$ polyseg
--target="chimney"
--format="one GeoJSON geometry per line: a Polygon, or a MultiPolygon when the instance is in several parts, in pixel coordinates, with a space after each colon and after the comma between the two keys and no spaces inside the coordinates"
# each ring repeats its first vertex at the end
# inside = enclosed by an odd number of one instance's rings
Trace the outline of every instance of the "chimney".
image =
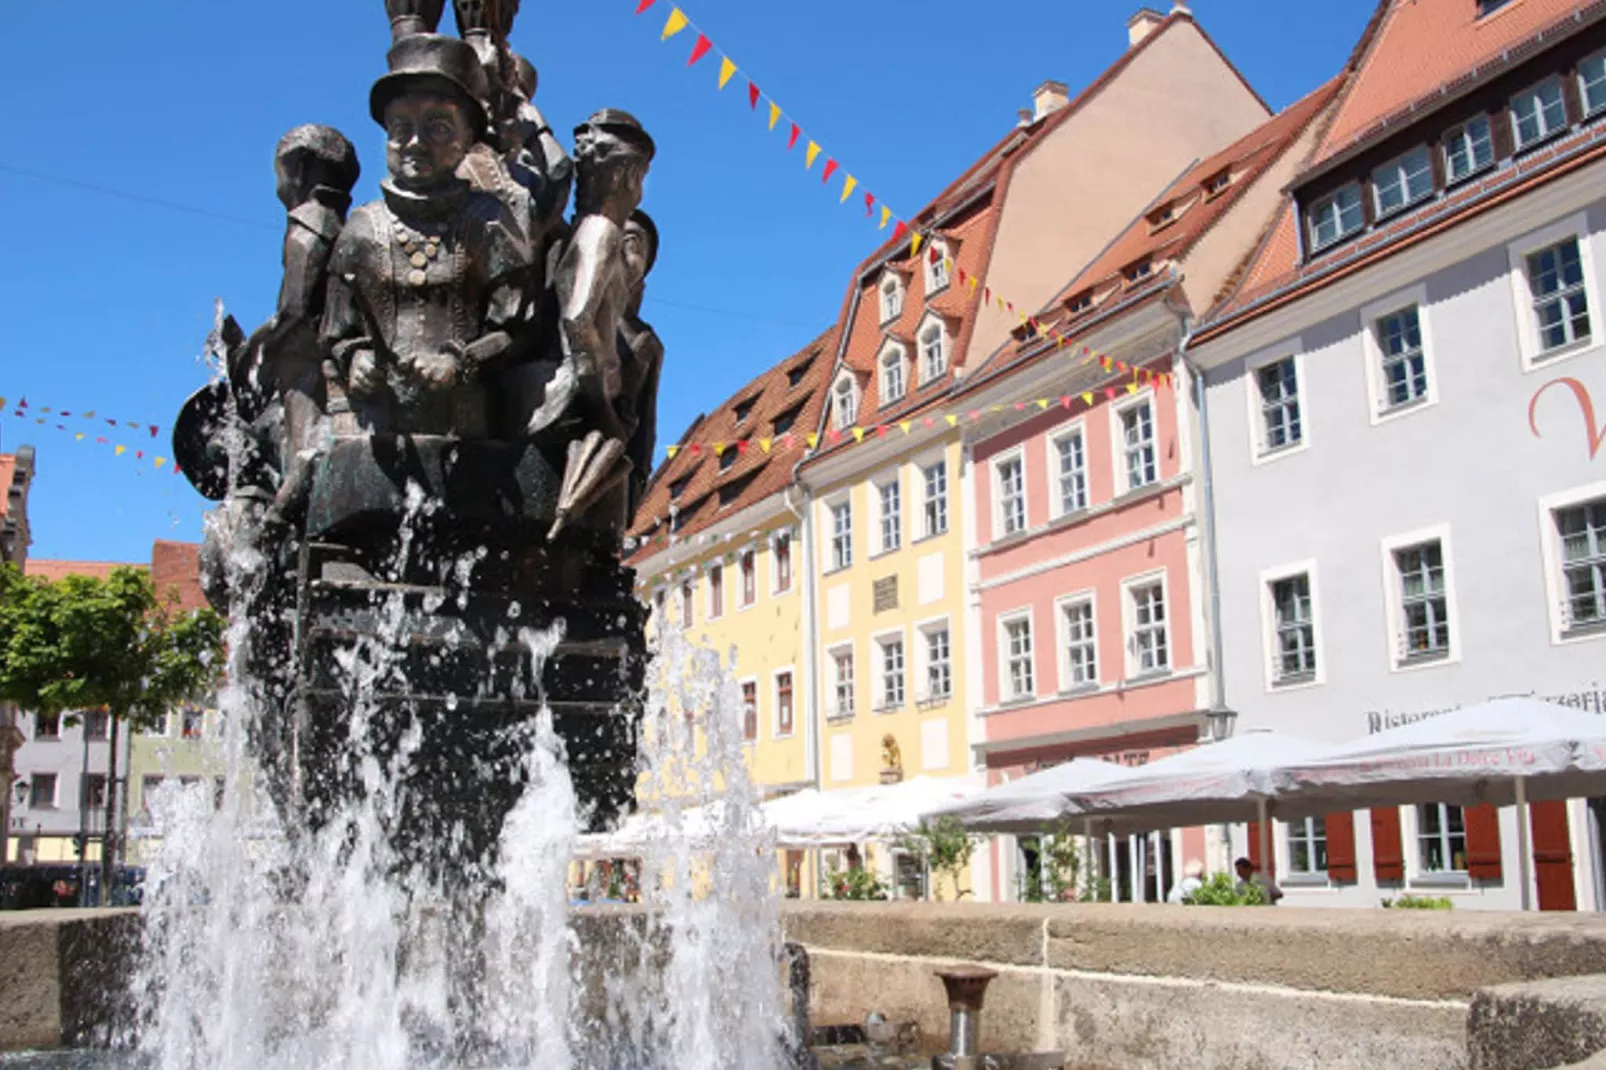
{"type": "Polygon", "coordinates": [[[1065,107],[1069,103],[1068,86],[1050,79],[1041,85],[1033,92],[1034,114],[1034,121],[1039,121],[1065,107]]]}
{"type": "Polygon", "coordinates": [[[1164,20],[1165,16],[1149,8],[1141,8],[1128,22],[1129,36],[1129,46],[1136,46],[1150,35],[1164,20]]]}

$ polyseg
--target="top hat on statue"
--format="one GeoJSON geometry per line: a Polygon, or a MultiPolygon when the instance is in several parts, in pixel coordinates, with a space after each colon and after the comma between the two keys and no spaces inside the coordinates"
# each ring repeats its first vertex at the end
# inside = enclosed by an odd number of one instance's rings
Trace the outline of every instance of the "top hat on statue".
{"type": "Polygon", "coordinates": [[[574,131],[577,137],[588,129],[596,129],[606,132],[635,147],[650,160],[654,157],[656,150],[654,142],[634,116],[620,109],[605,108],[595,113],[574,131]]]}
{"type": "Polygon", "coordinates": [[[443,15],[445,0],[385,0],[385,7],[391,22],[394,41],[398,42],[407,37],[419,34],[431,34],[435,32],[443,15]]]}
{"type": "Polygon", "coordinates": [[[467,110],[476,135],[482,137],[488,129],[488,119],[482,102],[489,94],[487,78],[473,47],[462,40],[435,34],[417,34],[398,41],[388,54],[389,72],[376,81],[371,92],[371,115],[383,126],[385,109],[392,100],[411,92],[429,92],[457,98],[467,110]]]}

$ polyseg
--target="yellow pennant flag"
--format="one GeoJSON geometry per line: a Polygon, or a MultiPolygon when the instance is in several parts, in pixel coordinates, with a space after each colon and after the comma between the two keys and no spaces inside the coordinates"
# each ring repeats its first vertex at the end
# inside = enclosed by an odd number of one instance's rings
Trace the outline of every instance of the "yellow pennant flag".
{"type": "Polygon", "coordinates": [[[720,90],[723,90],[737,71],[737,65],[728,57],[723,57],[721,65],[718,86],[720,90]]]}
{"type": "Polygon", "coordinates": [[[1090,392],[1084,392],[1081,397],[1085,404],[1091,406],[1094,401],[1094,395],[1090,392]]]}
{"type": "Polygon", "coordinates": [[[166,464],[166,457],[155,457],[155,467],[160,468],[166,464]]]}
{"type": "Polygon", "coordinates": [[[885,229],[890,221],[892,214],[890,207],[882,206],[881,219],[878,229],[885,229]]]}
{"type": "Polygon", "coordinates": [[[957,415],[950,414],[945,416],[947,423],[952,427],[957,426],[959,419],[957,415]]]}
{"type": "Polygon", "coordinates": [[[990,407],[990,411],[995,412],[1003,412],[1003,406],[995,404],[990,407]]]}
{"type": "Polygon", "coordinates": [[[975,275],[969,276],[969,288],[973,295],[979,284],[979,279],[975,275]]]}
{"type": "Polygon", "coordinates": [[[6,403],[6,399],[2,396],[0,396],[0,409],[4,408],[6,403]]]}
{"type": "Polygon", "coordinates": [[[689,23],[689,18],[678,8],[673,8],[663,29],[661,40],[667,40],[685,29],[689,23]]]}
{"type": "Polygon", "coordinates": [[[811,139],[808,144],[806,159],[806,169],[811,169],[822,150],[820,146],[811,139]]]}
{"type": "Polygon", "coordinates": [[[782,111],[778,104],[771,102],[769,109],[769,130],[773,131],[782,115],[782,111]]]}
{"type": "Polygon", "coordinates": [[[117,445],[115,448],[115,456],[121,456],[127,451],[127,447],[122,445],[117,445]]]}
{"type": "Polygon", "coordinates": [[[907,420],[905,421],[900,421],[898,427],[907,435],[911,432],[912,422],[907,420]]]}
{"type": "Polygon", "coordinates": [[[945,256],[943,261],[945,272],[950,276],[953,274],[954,266],[952,259],[945,256]]]}
{"type": "Polygon", "coordinates": [[[1126,391],[1129,395],[1137,393],[1138,387],[1136,383],[1130,383],[1126,385],[1126,391]]]}
{"type": "Polygon", "coordinates": [[[95,411],[91,410],[82,414],[85,419],[94,419],[96,415],[95,411]]]}
{"type": "Polygon", "coordinates": [[[857,185],[857,180],[853,175],[849,174],[846,178],[841,198],[841,203],[846,203],[857,185]]]}
{"type": "Polygon", "coordinates": [[[923,235],[918,232],[914,232],[911,239],[911,256],[918,256],[921,246],[925,239],[923,235]]]}
{"type": "Polygon", "coordinates": [[[75,435],[76,440],[81,441],[85,438],[85,434],[80,432],[75,435]]]}
{"type": "Polygon", "coordinates": [[[861,427],[854,427],[852,433],[856,443],[862,443],[866,433],[865,429],[861,427]]]}
{"type": "Polygon", "coordinates": [[[726,448],[726,444],[722,442],[716,442],[712,444],[713,453],[717,457],[721,457],[726,448]]]}
{"type": "Polygon", "coordinates": [[[998,295],[996,298],[997,306],[1001,312],[1006,309],[1006,302],[1002,296],[998,295]]]}
{"type": "Polygon", "coordinates": [[[815,450],[817,448],[820,436],[816,433],[811,433],[807,435],[807,443],[810,450],[815,450]]]}
{"type": "Polygon", "coordinates": [[[670,460],[675,459],[681,447],[677,445],[673,446],[668,446],[666,449],[667,455],[670,460]]]}
{"type": "Polygon", "coordinates": [[[769,438],[760,438],[759,443],[761,449],[767,456],[771,451],[773,439],[769,438]]]}
{"type": "Polygon", "coordinates": [[[1045,410],[1049,407],[1050,403],[1049,399],[1039,399],[1036,403],[1040,410],[1045,410]]]}

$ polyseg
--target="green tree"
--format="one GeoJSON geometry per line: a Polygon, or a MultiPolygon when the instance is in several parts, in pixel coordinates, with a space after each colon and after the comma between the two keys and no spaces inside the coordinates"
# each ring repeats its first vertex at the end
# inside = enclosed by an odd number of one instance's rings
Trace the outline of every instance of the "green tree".
{"type": "Polygon", "coordinates": [[[0,699],[43,715],[81,715],[85,710],[106,711],[110,724],[110,755],[107,773],[106,832],[102,850],[102,888],[109,893],[117,849],[117,746],[120,729],[139,731],[155,727],[174,706],[201,698],[218,684],[221,664],[223,620],[209,608],[183,613],[171,599],[160,598],[147,572],[136,568],[117,568],[105,579],[73,575],[51,583],[20,576],[9,565],[0,569],[0,699]]]}
{"type": "Polygon", "coordinates": [[[1037,873],[1029,875],[1023,893],[1026,902],[1076,902],[1081,896],[1080,882],[1082,862],[1074,831],[1068,821],[1061,821],[1051,833],[1037,838],[1037,873]]]}
{"type": "MultiPolygon", "coordinates": [[[[934,821],[926,820],[915,830],[900,839],[899,848],[923,858],[932,873],[948,876],[954,887],[957,900],[962,898],[970,892],[960,887],[961,876],[971,860],[977,839],[967,831],[960,821],[951,815],[942,815],[934,821]]],[[[940,900],[940,893],[932,896],[940,900]]]]}

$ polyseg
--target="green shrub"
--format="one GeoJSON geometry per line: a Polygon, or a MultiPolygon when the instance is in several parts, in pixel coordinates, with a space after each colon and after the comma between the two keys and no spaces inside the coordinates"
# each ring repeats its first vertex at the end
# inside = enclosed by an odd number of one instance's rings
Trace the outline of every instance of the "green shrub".
{"type": "Polygon", "coordinates": [[[865,868],[858,868],[845,871],[833,869],[827,873],[827,899],[843,901],[885,901],[888,897],[886,887],[875,872],[865,868]]]}
{"type": "Polygon", "coordinates": [[[1259,884],[1252,882],[1241,885],[1231,874],[1217,873],[1212,876],[1197,889],[1184,899],[1185,905],[1206,906],[1266,906],[1268,902],[1265,891],[1259,884]]]}
{"type": "Polygon", "coordinates": [[[1454,910],[1454,901],[1447,897],[1429,897],[1404,895],[1396,898],[1384,898],[1381,905],[1386,909],[1443,911],[1454,910]]]}

